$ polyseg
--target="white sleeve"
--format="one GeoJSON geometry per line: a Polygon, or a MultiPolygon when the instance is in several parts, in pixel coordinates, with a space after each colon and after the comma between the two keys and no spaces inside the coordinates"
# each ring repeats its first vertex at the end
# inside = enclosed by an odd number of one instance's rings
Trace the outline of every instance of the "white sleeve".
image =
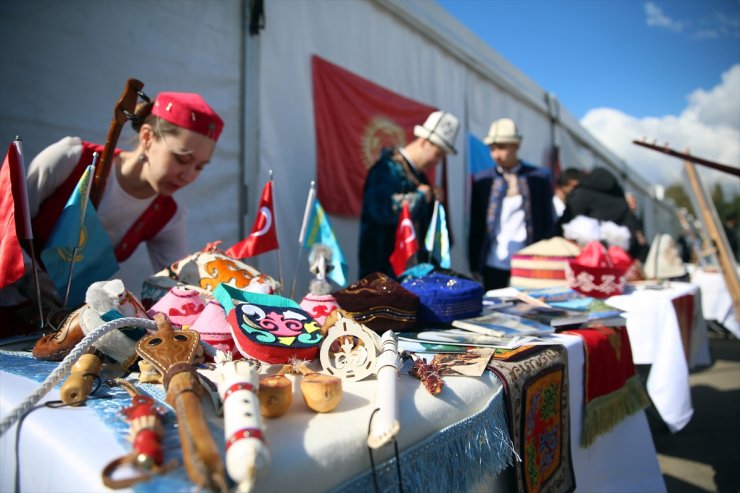
{"type": "Polygon", "coordinates": [[[188,214],[187,209],[178,204],[176,213],[157,235],[146,243],[150,259],[154,272],[157,272],[189,254],[187,240],[187,236],[186,219],[188,214]]]}
{"type": "Polygon", "coordinates": [[[32,218],[37,215],[41,204],[68,178],[79,161],[82,154],[82,140],[78,137],[65,137],[41,151],[32,161],[27,172],[27,183],[30,214],[32,218]]]}

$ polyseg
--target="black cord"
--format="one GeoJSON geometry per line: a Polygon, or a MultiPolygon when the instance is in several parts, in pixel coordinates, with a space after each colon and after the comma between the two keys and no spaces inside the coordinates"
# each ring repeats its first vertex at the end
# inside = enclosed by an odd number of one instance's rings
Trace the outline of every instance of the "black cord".
{"type": "MultiPolygon", "coordinates": [[[[403,493],[403,485],[400,462],[400,457],[398,449],[398,443],[395,437],[393,441],[394,445],[394,449],[398,481],[398,487],[399,493],[403,493]]],[[[371,470],[373,480],[374,492],[379,493],[379,485],[377,476],[372,448],[368,445],[368,450],[370,458],[371,470]]],[[[368,429],[368,437],[370,434],[371,428],[371,424],[375,414],[381,409],[377,407],[372,413],[369,420],[368,429]]]]}
{"type": "MultiPolygon", "coordinates": [[[[104,399],[110,398],[110,395],[106,394],[101,396],[87,397],[83,400],[70,403],[65,403],[59,400],[48,401],[40,405],[35,406],[30,409],[19,418],[16,429],[14,450],[15,458],[15,478],[14,493],[20,493],[21,489],[20,470],[20,435],[23,422],[33,411],[44,408],[56,409],[70,406],[75,406],[83,404],[89,400],[104,399]]],[[[98,375],[92,374],[85,374],[84,376],[95,376],[95,386],[91,393],[92,396],[100,388],[102,381],[98,375]]]]}

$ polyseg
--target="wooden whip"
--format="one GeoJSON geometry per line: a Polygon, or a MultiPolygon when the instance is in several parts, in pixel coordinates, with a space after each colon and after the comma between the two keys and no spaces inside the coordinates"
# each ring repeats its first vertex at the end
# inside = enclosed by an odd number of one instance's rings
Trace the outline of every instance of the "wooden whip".
{"type": "Polygon", "coordinates": [[[90,193],[90,199],[93,205],[97,208],[101,199],[110,170],[113,159],[116,146],[123,126],[127,120],[126,111],[130,114],[134,113],[138,98],[138,92],[142,90],[144,86],[142,82],[136,79],[128,79],[124,90],[121,97],[116,103],[113,116],[106,140],[103,152],[95,171],[90,193]]]}
{"type": "Polygon", "coordinates": [[[718,163],[702,158],[674,150],[667,146],[660,146],[637,140],[633,140],[633,143],[647,148],[702,165],[718,171],[740,176],[740,168],[718,163]]]}

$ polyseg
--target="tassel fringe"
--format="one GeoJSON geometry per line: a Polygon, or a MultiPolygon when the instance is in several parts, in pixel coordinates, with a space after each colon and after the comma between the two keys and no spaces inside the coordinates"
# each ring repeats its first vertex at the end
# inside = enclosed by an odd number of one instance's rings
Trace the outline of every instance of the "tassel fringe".
{"type": "Polygon", "coordinates": [[[628,416],[641,411],[650,405],[650,400],[639,377],[635,375],[626,381],[624,386],[616,391],[593,400],[587,404],[586,409],[583,430],[581,436],[581,446],[586,448],[593,444],[597,437],[608,432],[621,421],[628,416]]]}
{"type": "MultiPolygon", "coordinates": [[[[483,479],[494,477],[513,464],[515,453],[508,431],[503,389],[501,388],[482,411],[442,430],[416,445],[400,453],[401,472],[404,491],[423,491],[427,493],[438,492],[442,493],[467,492],[483,479]]],[[[395,457],[376,465],[376,474],[380,493],[399,491],[396,461],[395,457]]],[[[337,487],[332,493],[346,493],[360,491],[374,491],[373,473],[369,471],[337,487]]]]}

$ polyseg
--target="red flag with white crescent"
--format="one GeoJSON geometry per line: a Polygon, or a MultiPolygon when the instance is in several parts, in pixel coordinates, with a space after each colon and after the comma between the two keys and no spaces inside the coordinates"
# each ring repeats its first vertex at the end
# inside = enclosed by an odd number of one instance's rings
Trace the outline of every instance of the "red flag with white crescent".
{"type": "Polygon", "coordinates": [[[404,202],[402,211],[399,218],[399,222],[397,227],[394,250],[389,258],[390,263],[397,277],[405,271],[408,261],[419,249],[414,226],[411,216],[408,202],[404,202]]]}
{"type": "Polygon", "coordinates": [[[278,240],[276,231],[272,192],[272,181],[270,180],[264,186],[256,218],[250,235],[241,241],[226,250],[226,254],[234,258],[239,259],[258,255],[279,248],[278,240]]]}

